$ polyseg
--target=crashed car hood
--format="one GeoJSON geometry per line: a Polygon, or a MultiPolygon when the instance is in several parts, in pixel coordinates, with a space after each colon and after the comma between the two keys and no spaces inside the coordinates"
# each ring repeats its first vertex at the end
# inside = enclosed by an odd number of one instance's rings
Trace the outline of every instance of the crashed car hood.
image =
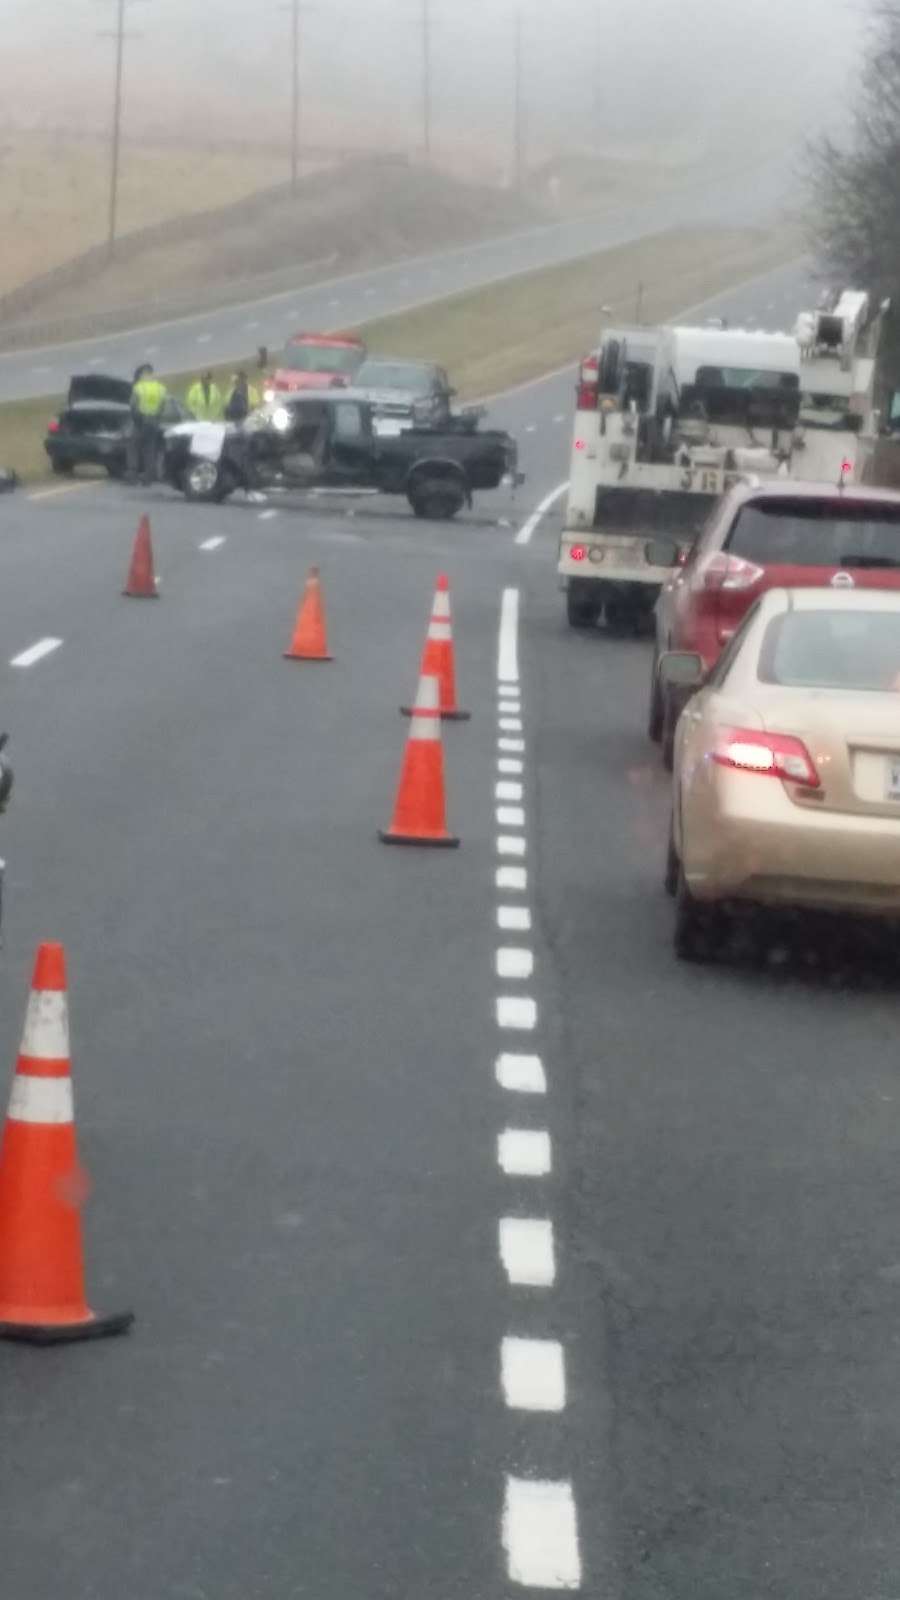
{"type": "Polygon", "coordinates": [[[82,402],[100,402],[110,404],[120,404],[126,407],[130,406],[132,390],[132,384],[128,380],[102,374],[94,373],[74,376],[70,379],[67,402],[69,406],[82,402]]]}

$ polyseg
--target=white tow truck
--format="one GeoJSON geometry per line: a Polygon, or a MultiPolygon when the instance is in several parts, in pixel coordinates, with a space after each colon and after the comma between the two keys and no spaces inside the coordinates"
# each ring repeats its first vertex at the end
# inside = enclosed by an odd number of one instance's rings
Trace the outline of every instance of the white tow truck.
{"type": "Polygon", "coordinates": [[[559,571],[566,586],[568,620],[575,627],[591,626],[605,609],[608,623],[640,625],[649,615],[669,569],[653,564],[653,540],[674,535],[689,545],[717,495],[745,473],[772,474],[785,469],[794,445],[800,405],[800,351],[796,337],[714,327],[672,327],[608,330],[598,352],[583,360],[579,375],[566,521],[560,544],[559,571]]]}
{"type": "Polygon", "coordinates": [[[560,543],[558,570],[566,595],[568,620],[573,627],[591,627],[604,611],[609,625],[642,628],[671,569],[654,564],[654,540],[674,537],[689,547],[717,496],[741,478],[781,476],[837,482],[861,478],[876,438],[875,367],[882,312],[872,319],[867,297],[848,291],[815,313],[800,317],[794,333],[767,333],[716,325],[608,328],[598,349],[580,363],[566,517],[560,543]]]}

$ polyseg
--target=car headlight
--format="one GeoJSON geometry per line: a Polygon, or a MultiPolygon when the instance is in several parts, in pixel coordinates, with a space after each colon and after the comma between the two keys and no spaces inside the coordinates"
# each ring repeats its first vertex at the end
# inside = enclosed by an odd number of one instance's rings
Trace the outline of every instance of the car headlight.
{"type": "Polygon", "coordinates": [[[272,425],[278,432],[286,432],[290,429],[291,423],[291,418],[290,413],[285,407],[278,407],[273,412],[271,418],[272,425]]]}

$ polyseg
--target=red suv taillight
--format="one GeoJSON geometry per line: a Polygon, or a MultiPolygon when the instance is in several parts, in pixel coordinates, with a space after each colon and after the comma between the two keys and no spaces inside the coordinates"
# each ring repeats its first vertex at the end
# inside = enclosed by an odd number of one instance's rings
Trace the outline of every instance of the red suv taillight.
{"type": "Polygon", "coordinates": [[[582,361],[579,371],[579,377],[577,389],[576,408],[580,410],[597,410],[599,399],[599,362],[597,357],[592,355],[582,361]]]}
{"type": "Polygon", "coordinates": [[[766,576],[764,569],[742,558],[722,552],[717,552],[699,565],[697,571],[697,584],[708,590],[738,591],[750,589],[766,576]]]}
{"type": "Polygon", "coordinates": [[[719,765],[740,771],[775,776],[785,781],[811,788],[820,788],[820,779],[811,757],[804,743],[794,736],[764,732],[752,729],[731,728],[719,730],[711,758],[719,765]]]}

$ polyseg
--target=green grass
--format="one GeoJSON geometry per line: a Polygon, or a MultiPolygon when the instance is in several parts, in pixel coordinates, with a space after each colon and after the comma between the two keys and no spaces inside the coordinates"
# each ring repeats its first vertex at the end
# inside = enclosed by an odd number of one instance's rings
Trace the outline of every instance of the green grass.
{"type": "MultiPolygon", "coordinates": [[[[362,325],[359,330],[374,351],[433,359],[449,369],[461,398],[473,401],[578,359],[585,349],[597,343],[603,321],[634,320],[638,284],[643,283],[642,315],[645,322],[658,322],[738,281],[788,260],[798,250],[795,237],[752,230],[674,230],[554,268],[538,271],[362,325]],[[601,316],[603,305],[610,307],[611,318],[601,316]]],[[[0,404],[0,464],[14,467],[26,483],[38,483],[51,477],[42,442],[48,420],[63,403],[60,397],[0,404]]],[[[176,393],[184,394],[197,372],[168,375],[166,380],[176,393]]],[[[214,368],[217,379],[230,378],[235,362],[214,368]]]]}

